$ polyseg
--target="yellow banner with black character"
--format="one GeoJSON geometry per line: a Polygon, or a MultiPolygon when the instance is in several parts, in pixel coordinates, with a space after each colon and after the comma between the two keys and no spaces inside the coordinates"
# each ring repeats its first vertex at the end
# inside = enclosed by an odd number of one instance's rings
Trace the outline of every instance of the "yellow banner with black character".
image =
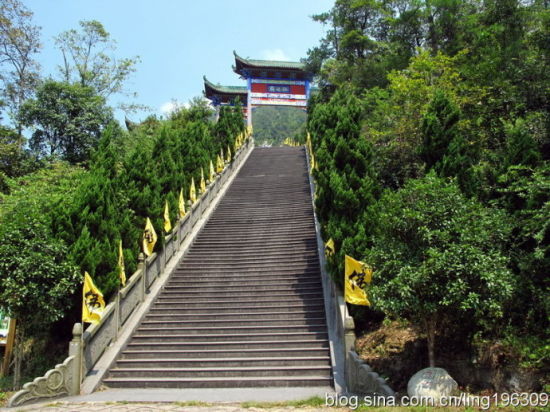
{"type": "Polygon", "coordinates": [[[331,237],[325,244],[324,246],[325,256],[328,258],[334,256],[335,252],[335,246],[334,241],[331,237]]]}
{"type": "Polygon", "coordinates": [[[82,316],[82,321],[90,323],[99,323],[103,312],[105,308],[105,302],[102,293],[94,284],[89,274],[85,271],[84,278],[83,293],[82,316]]]}
{"type": "Polygon", "coordinates": [[[165,233],[169,233],[171,231],[172,227],[170,219],[169,208],[167,200],[165,201],[164,216],[164,229],[165,233]]]}
{"type": "Polygon", "coordinates": [[[117,266],[118,268],[120,281],[122,286],[125,286],[126,280],[125,270],[124,257],[122,245],[122,240],[119,240],[118,262],[117,266]]]}
{"type": "Polygon", "coordinates": [[[190,188],[190,193],[189,197],[190,197],[191,204],[194,204],[196,201],[197,200],[196,195],[196,190],[193,176],[192,178],[190,188]]]}
{"type": "Polygon", "coordinates": [[[146,218],[146,224],[144,232],[142,241],[143,251],[146,256],[151,256],[153,252],[155,245],[157,241],[157,235],[155,230],[149,218],[146,218]]]}
{"type": "Polygon", "coordinates": [[[201,193],[205,193],[206,191],[206,183],[204,177],[203,170],[201,167],[201,172],[200,187],[200,191],[201,193]]]}
{"type": "Polygon", "coordinates": [[[372,269],[364,263],[356,260],[346,255],[345,258],[345,301],[352,304],[370,306],[370,303],[365,292],[364,287],[371,282],[372,276],[372,269]]]}
{"type": "Polygon", "coordinates": [[[180,190],[178,205],[178,210],[179,218],[181,219],[186,215],[185,204],[183,194],[183,189],[180,190]]]}

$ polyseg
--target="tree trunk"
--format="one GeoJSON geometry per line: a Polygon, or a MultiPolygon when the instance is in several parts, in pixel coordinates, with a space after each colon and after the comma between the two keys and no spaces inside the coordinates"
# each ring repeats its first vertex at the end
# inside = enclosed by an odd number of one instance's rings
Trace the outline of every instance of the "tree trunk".
{"type": "Polygon", "coordinates": [[[427,336],[428,351],[429,367],[435,367],[435,340],[436,322],[435,318],[430,318],[425,320],[425,325],[427,336]]]}
{"type": "Polygon", "coordinates": [[[14,345],[14,365],[13,388],[15,390],[19,390],[21,383],[21,369],[24,353],[24,334],[22,324],[16,329],[16,333],[14,345]]]}
{"type": "Polygon", "coordinates": [[[19,122],[18,121],[17,128],[17,132],[18,136],[17,141],[18,152],[20,155],[23,151],[23,143],[24,145],[22,130],[23,128],[21,123],[19,122]]]}

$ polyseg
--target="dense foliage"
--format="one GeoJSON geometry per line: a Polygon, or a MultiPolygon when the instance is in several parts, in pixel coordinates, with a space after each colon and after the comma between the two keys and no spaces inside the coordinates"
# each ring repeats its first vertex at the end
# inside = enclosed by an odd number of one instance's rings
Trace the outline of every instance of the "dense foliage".
{"type": "Polygon", "coordinates": [[[23,105],[19,115],[23,124],[27,126],[33,126],[35,130],[30,140],[30,146],[37,154],[60,157],[72,163],[82,162],[88,160],[93,149],[96,148],[102,131],[112,118],[112,110],[106,106],[105,98],[98,95],[91,87],[48,80],[39,87],[36,92],[36,98],[27,100],[23,105]]]}
{"type": "Polygon", "coordinates": [[[525,336],[523,353],[536,353],[537,366],[549,362],[548,346],[540,343],[549,340],[550,208],[550,107],[549,102],[550,72],[547,43],[550,14],[546,1],[476,1],[398,2],[337,0],[333,9],[313,18],[329,26],[321,45],[309,51],[306,62],[316,74],[322,88],[311,103],[308,121],[317,167],[317,207],[324,237],[335,239],[337,254],[330,264],[335,279],[341,283],[343,254],[350,254],[375,266],[371,289],[373,307],[393,317],[407,318],[434,339],[448,331],[447,325],[455,320],[453,333],[464,337],[464,344],[501,339],[518,342],[510,337],[525,336]],[[435,320],[435,325],[426,324],[426,319],[435,320]]]}
{"type": "Polygon", "coordinates": [[[369,231],[372,235],[372,245],[363,252],[367,261],[376,267],[377,271],[369,291],[378,308],[395,317],[408,319],[424,328],[428,337],[430,364],[434,367],[434,352],[433,348],[435,331],[453,323],[468,325],[471,331],[476,330],[476,324],[490,326],[503,317],[505,305],[509,303],[516,282],[509,268],[509,260],[506,251],[510,225],[504,212],[484,207],[478,202],[465,198],[455,183],[447,183],[432,173],[423,178],[410,180],[397,191],[389,189],[367,210],[373,224],[369,231]]]}
{"type": "Polygon", "coordinates": [[[69,246],[52,232],[50,221],[52,209],[56,203],[72,197],[75,192],[75,183],[87,175],[83,170],[63,163],[54,163],[36,173],[13,179],[7,179],[11,195],[0,197],[0,274],[0,300],[3,311],[18,320],[18,330],[14,382],[18,386],[23,353],[23,347],[26,337],[43,334],[54,322],[67,315],[75,305],[73,301],[74,293],[80,284],[80,274],[75,264],[69,257],[69,246]]]}
{"type": "MultiPolygon", "coordinates": [[[[104,132],[97,151],[93,157],[89,173],[82,181],[74,196],[59,202],[52,216],[52,225],[56,234],[70,245],[70,257],[81,269],[89,272],[100,289],[108,296],[115,291],[119,283],[116,267],[118,241],[122,240],[127,272],[131,273],[135,270],[140,249],[140,240],[146,218],[150,218],[158,235],[163,233],[163,213],[165,201],[168,201],[172,223],[177,220],[178,194],[182,189],[187,200],[192,177],[196,183],[200,180],[201,170],[207,171],[210,161],[214,162],[225,141],[233,150],[237,134],[244,131],[244,121],[238,109],[222,111],[218,124],[209,122],[210,115],[202,105],[196,105],[173,114],[172,119],[162,122],[152,135],[142,132],[140,126],[131,133],[134,138],[141,140],[142,144],[132,146],[128,152],[116,150],[125,133],[113,123],[104,132]]],[[[163,236],[159,236],[159,245],[163,244],[163,236]]]]}
{"type": "Polygon", "coordinates": [[[302,109],[298,108],[281,106],[265,106],[253,109],[252,121],[254,130],[254,138],[258,145],[268,144],[273,145],[280,145],[285,139],[289,139],[303,143],[305,134],[306,113],[302,109]]]}

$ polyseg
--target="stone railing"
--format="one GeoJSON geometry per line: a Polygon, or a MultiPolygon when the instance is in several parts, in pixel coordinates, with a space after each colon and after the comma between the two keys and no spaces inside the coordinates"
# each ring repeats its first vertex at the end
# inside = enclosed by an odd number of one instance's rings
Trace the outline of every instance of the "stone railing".
{"type": "Polygon", "coordinates": [[[207,187],[185,216],[177,222],[171,233],[165,237],[165,244],[162,250],[154,253],[146,259],[140,254],[138,267],[128,280],[124,288],[120,289],[106,307],[98,324],[91,324],[83,333],[81,324],[75,324],[68,357],[63,363],[48,371],[44,376],[24,385],[23,389],[12,396],[7,406],[17,406],[38,399],[80,394],[80,385],[83,377],[91,371],[109,346],[118,339],[123,329],[127,328],[130,319],[144,301],[149,290],[153,286],[176,253],[181,253],[181,247],[194,230],[196,224],[203,216],[206,209],[247,157],[253,146],[253,140],[250,136],[235,154],[231,162],[225,168],[207,187]]]}
{"type": "MultiPolygon", "coordinates": [[[[386,381],[370,368],[355,351],[355,344],[356,338],[354,320],[349,314],[342,290],[331,278],[326,270],[324,246],[319,224],[315,210],[315,205],[313,205],[317,238],[318,253],[320,262],[324,297],[332,359],[335,383],[335,389],[339,392],[345,392],[355,394],[387,396],[394,396],[395,392],[387,385],[386,381]]],[[[315,181],[309,172],[310,189],[313,202],[315,198],[315,181]]],[[[308,169],[310,171],[310,155],[306,149],[308,169]]]]}

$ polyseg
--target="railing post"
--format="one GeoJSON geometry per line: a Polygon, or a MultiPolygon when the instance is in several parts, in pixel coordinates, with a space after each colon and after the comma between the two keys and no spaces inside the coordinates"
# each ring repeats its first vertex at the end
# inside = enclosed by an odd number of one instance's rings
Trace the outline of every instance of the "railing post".
{"type": "Polygon", "coordinates": [[[83,328],[81,323],[75,323],[73,329],[73,338],[70,343],[69,348],[69,356],[74,356],[74,360],[72,364],[72,371],[71,369],[72,378],[69,390],[70,391],[69,396],[75,396],[80,394],[80,387],[82,379],[82,340],[83,328]]]}
{"type": "MultiPolygon", "coordinates": [[[[164,272],[166,265],[167,260],[168,242],[166,239],[166,233],[163,232],[165,243],[163,249],[157,253],[162,253],[161,267],[158,273],[157,272],[157,277],[161,275],[160,274],[164,272]]],[[[159,258],[161,257],[160,255],[159,258]]]]}
{"type": "Polygon", "coordinates": [[[120,295],[121,297],[120,289],[118,289],[116,293],[115,302],[115,314],[114,312],[115,319],[114,326],[113,341],[117,340],[121,325],[120,306],[120,295]]]}
{"type": "MultiPolygon", "coordinates": [[[[348,391],[353,391],[355,388],[355,383],[351,372],[352,361],[350,353],[351,350],[354,349],[356,337],[354,329],[355,327],[353,318],[346,314],[345,316],[343,328],[344,330],[344,371],[346,384],[348,391]]],[[[348,311],[346,310],[344,313],[348,311]]]]}
{"type": "Polygon", "coordinates": [[[143,302],[145,299],[146,286],[147,268],[146,259],[144,254],[142,253],[141,252],[138,258],[138,271],[140,268],[142,272],[140,298],[140,302],[143,302]]]}

